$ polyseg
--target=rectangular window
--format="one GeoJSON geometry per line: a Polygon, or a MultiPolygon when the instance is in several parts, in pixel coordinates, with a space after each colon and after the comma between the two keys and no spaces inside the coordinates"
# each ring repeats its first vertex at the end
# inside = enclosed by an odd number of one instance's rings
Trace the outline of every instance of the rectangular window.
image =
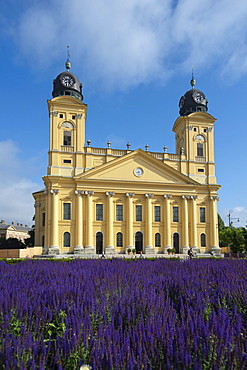
{"type": "Polygon", "coordinates": [[[103,221],[103,204],[96,204],[96,221],[103,221]]]}
{"type": "Polygon", "coordinates": [[[136,205],[136,221],[142,221],[142,206],[140,205],[136,205]]]}
{"type": "Polygon", "coordinates": [[[42,226],[45,226],[45,213],[42,213],[42,226]]]}
{"type": "Polygon", "coordinates": [[[173,222],[179,222],[179,208],[178,206],[174,206],[173,209],[173,222]]]}
{"type": "Polygon", "coordinates": [[[64,163],[71,163],[71,160],[65,159],[64,158],[64,163]]]}
{"type": "Polygon", "coordinates": [[[160,206],[154,206],[154,221],[156,222],[160,222],[160,206]]]}
{"type": "Polygon", "coordinates": [[[203,156],[203,144],[201,143],[197,143],[197,156],[203,156]]]}
{"type": "Polygon", "coordinates": [[[63,145],[71,146],[71,132],[69,131],[64,131],[64,141],[63,145]]]}
{"type": "Polygon", "coordinates": [[[204,169],[199,168],[198,171],[199,172],[204,172],[204,169]]]}
{"type": "Polygon", "coordinates": [[[205,222],[205,208],[204,207],[200,207],[200,222],[205,222]]]}
{"type": "Polygon", "coordinates": [[[71,203],[63,203],[63,219],[66,220],[70,220],[71,218],[71,203]]]}
{"type": "Polygon", "coordinates": [[[116,207],[116,221],[123,221],[123,205],[121,204],[117,204],[116,207]]]}

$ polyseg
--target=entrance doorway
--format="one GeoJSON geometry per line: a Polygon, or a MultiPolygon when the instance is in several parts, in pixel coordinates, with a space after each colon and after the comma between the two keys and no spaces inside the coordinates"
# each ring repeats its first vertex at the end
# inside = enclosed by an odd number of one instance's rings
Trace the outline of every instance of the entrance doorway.
{"type": "Polygon", "coordinates": [[[135,237],[135,245],[136,253],[144,252],[143,251],[143,236],[142,232],[136,232],[135,237]]]}
{"type": "Polygon", "coordinates": [[[178,233],[174,233],[173,236],[173,248],[175,249],[175,253],[178,254],[179,252],[179,235],[178,233]]]}
{"type": "Polygon", "coordinates": [[[97,232],[96,235],[96,254],[102,254],[103,252],[103,233],[101,232],[97,232]]]}

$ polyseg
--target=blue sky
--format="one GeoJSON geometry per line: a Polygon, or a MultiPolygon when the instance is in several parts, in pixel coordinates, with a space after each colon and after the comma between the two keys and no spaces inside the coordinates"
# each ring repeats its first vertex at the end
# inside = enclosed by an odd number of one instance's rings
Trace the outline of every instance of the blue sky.
{"type": "Polygon", "coordinates": [[[83,85],[84,101],[88,106],[86,140],[90,139],[93,147],[105,147],[109,139],[113,148],[125,149],[127,141],[131,143],[131,149],[145,148],[147,143],[151,151],[162,152],[165,144],[169,153],[175,153],[175,138],[171,128],[179,113],[178,103],[181,96],[190,89],[191,69],[193,64],[197,87],[204,92],[208,100],[208,112],[217,118],[215,126],[215,155],[217,180],[222,186],[219,192],[218,210],[224,221],[228,222],[227,214],[232,210],[231,217],[241,219],[235,226],[245,226],[247,218],[246,173],[246,141],[247,133],[246,110],[247,78],[247,0],[202,0],[198,1],[188,0],[65,0],[8,0],[0,3],[1,87],[0,92],[1,100],[0,174],[1,178],[0,219],[31,225],[34,212],[32,193],[43,187],[42,176],[46,174],[49,131],[49,120],[46,100],[51,98],[53,79],[63,70],[69,44],[72,65],[71,72],[77,75],[83,85]]]}

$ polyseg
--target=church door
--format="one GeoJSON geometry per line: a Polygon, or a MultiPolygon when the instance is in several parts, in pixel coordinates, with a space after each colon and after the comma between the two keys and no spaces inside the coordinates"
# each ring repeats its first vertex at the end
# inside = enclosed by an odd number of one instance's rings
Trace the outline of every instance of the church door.
{"type": "Polygon", "coordinates": [[[97,232],[96,235],[96,254],[102,254],[103,252],[103,233],[101,232],[97,232]]]}
{"type": "Polygon", "coordinates": [[[173,236],[173,248],[175,249],[175,253],[178,254],[179,252],[179,235],[178,233],[174,233],[173,236]]]}
{"type": "Polygon", "coordinates": [[[136,253],[144,252],[143,251],[143,236],[142,232],[136,232],[135,237],[135,245],[136,253]]]}

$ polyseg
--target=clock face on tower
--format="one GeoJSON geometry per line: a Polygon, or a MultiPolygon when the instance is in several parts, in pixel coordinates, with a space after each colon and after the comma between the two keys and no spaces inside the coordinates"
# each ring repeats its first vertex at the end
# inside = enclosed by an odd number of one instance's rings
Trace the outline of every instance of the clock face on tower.
{"type": "Polygon", "coordinates": [[[68,75],[64,75],[61,80],[61,83],[66,87],[71,87],[75,84],[75,80],[73,79],[74,78],[68,75]]]}
{"type": "Polygon", "coordinates": [[[198,92],[194,92],[192,96],[194,101],[197,103],[204,103],[205,99],[204,95],[202,93],[198,92]]]}

